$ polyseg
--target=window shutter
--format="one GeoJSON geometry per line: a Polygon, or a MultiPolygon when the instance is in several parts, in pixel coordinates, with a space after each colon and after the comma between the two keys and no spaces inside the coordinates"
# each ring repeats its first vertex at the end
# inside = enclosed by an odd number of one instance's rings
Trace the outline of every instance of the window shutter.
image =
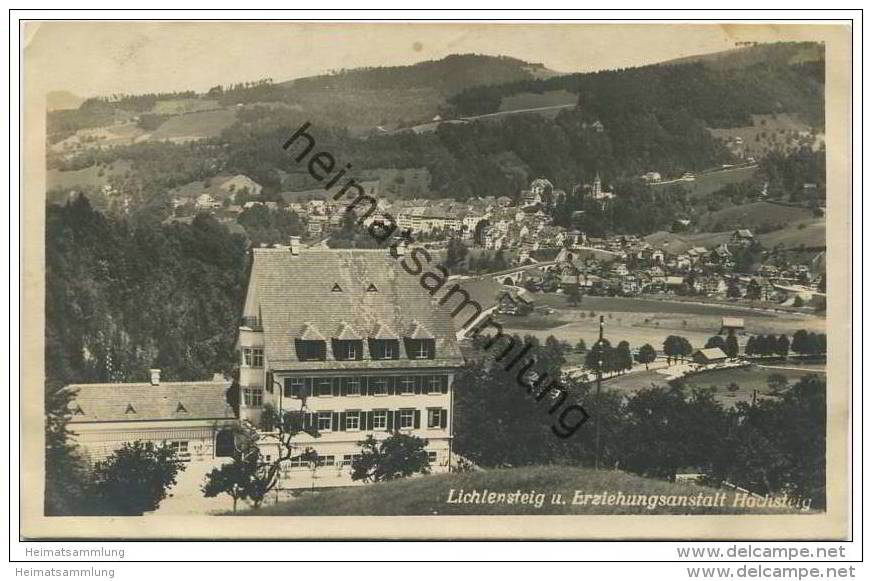
{"type": "Polygon", "coordinates": [[[420,428],[420,423],[421,415],[420,410],[416,409],[414,412],[414,426],[415,430],[420,428]]]}
{"type": "Polygon", "coordinates": [[[348,378],[341,378],[339,379],[340,383],[340,392],[342,396],[347,396],[348,394],[348,378]]]}
{"type": "Polygon", "coordinates": [[[422,394],[422,382],[425,381],[428,376],[416,376],[414,383],[414,394],[422,394]]]}
{"type": "Polygon", "coordinates": [[[331,384],[332,382],[332,395],[335,397],[339,397],[341,394],[340,386],[340,382],[339,378],[333,378],[331,384]]]}
{"type": "Polygon", "coordinates": [[[370,412],[365,412],[365,416],[366,421],[365,425],[367,430],[373,430],[374,428],[374,412],[372,411],[368,411],[370,412]]]}
{"type": "Polygon", "coordinates": [[[386,387],[388,395],[394,395],[396,390],[396,381],[394,376],[387,376],[386,381],[387,387],[386,387]]]}
{"type": "Polygon", "coordinates": [[[388,410],[387,413],[387,431],[391,432],[394,428],[394,414],[393,410],[388,410]]]}
{"type": "Polygon", "coordinates": [[[448,376],[440,376],[440,389],[441,393],[446,394],[448,393],[448,376]]]}
{"type": "Polygon", "coordinates": [[[447,410],[443,409],[440,414],[440,427],[443,428],[443,429],[447,427],[447,410]]]}
{"type": "Polygon", "coordinates": [[[306,411],[303,415],[303,426],[304,430],[309,429],[311,428],[312,424],[312,414],[307,412],[306,411]]]}
{"type": "Polygon", "coordinates": [[[341,431],[345,431],[346,429],[346,412],[340,412],[339,417],[339,428],[337,428],[341,431]]]}
{"type": "Polygon", "coordinates": [[[333,431],[338,431],[339,429],[339,412],[332,412],[332,423],[331,427],[333,431]]]}

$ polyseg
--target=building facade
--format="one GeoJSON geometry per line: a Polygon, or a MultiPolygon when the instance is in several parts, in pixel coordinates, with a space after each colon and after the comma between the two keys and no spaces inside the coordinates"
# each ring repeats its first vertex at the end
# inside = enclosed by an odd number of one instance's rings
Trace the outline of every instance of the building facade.
{"type": "MultiPolygon", "coordinates": [[[[463,363],[450,314],[433,303],[417,277],[407,274],[385,250],[347,250],[303,249],[295,238],[288,249],[253,249],[253,263],[239,335],[241,418],[259,426],[265,409],[303,411],[304,425],[318,431],[318,438],[301,432],[293,444],[302,451],[310,447],[320,457],[317,465],[295,459],[282,466],[282,488],[345,486],[351,484],[351,461],[362,450],[357,443],[371,435],[380,441],[396,431],[426,438],[432,473],[450,470],[454,372],[463,363]]],[[[265,436],[263,454],[279,454],[278,446],[265,436]]]]}
{"type": "Polygon", "coordinates": [[[151,371],[151,382],[141,383],[74,384],[67,388],[77,393],[71,404],[71,416],[69,428],[91,462],[104,459],[126,443],[136,441],[151,442],[157,445],[165,443],[173,447],[182,460],[193,462],[208,462],[220,456],[231,456],[233,449],[233,428],[238,424],[235,412],[229,404],[227,392],[232,383],[220,377],[212,381],[190,382],[161,382],[160,370],[155,369],[151,371]]]}

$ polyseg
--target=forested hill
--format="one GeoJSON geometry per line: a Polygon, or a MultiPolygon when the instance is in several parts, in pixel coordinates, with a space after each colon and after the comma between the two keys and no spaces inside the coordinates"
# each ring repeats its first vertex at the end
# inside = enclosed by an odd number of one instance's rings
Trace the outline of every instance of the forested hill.
{"type": "Polygon", "coordinates": [[[727,68],[704,62],[668,65],[656,65],[627,69],[568,75],[548,79],[523,81],[468,89],[450,98],[449,102],[458,116],[483,114],[498,111],[504,98],[519,94],[565,90],[579,95],[578,107],[608,126],[608,121],[620,121],[622,115],[641,112],[682,111],[712,127],[731,127],[748,125],[753,114],[793,113],[814,127],[823,128],[824,60],[791,63],[780,60],[727,68]]]}
{"type": "Polygon", "coordinates": [[[539,78],[556,74],[543,66],[504,56],[492,56],[472,54],[454,54],[438,60],[425,61],[406,66],[372,67],[338,71],[333,74],[302,78],[279,84],[297,90],[319,90],[323,89],[344,90],[415,90],[423,88],[433,88],[446,97],[473,86],[496,84],[539,78]]]}
{"type": "Polygon", "coordinates": [[[825,57],[825,49],[823,44],[812,42],[781,42],[768,44],[756,44],[724,51],[679,58],[659,63],[663,65],[686,64],[696,62],[700,62],[712,67],[723,69],[735,69],[760,64],[794,65],[809,62],[823,62],[825,57]]]}
{"type": "Polygon", "coordinates": [[[234,361],[233,348],[247,275],[246,243],[241,236],[231,236],[226,228],[207,216],[200,216],[190,225],[164,226],[156,222],[143,221],[136,226],[93,210],[86,199],[81,196],[63,206],[48,206],[46,219],[46,379],[62,383],[144,381],[149,367],[161,367],[167,380],[187,380],[209,378],[214,372],[229,371],[234,361]]]}

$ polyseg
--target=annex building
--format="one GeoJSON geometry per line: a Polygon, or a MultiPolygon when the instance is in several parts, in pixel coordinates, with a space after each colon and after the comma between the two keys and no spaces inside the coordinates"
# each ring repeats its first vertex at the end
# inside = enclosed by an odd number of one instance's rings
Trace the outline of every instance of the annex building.
{"type": "Polygon", "coordinates": [[[278,410],[303,410],[306,424],[319,430],[318,439],[304,433],[297,436],[301,450],[312,447],[321,459],[314,471],[307,462],[292,460],[282,467],[282,488],[338,486],[350,485],[351,461],[361,448],[356,444],[371,434],[380,440],[397,430],[427,439],[432,473],[448,471],[451,464],[453,381],[455,371],[463,362],[449,311],[437,305],[428,292],[384,250],[338,250],[301,248],[298,239],[292,239],[290,247],[253,249],[253,262],[238,339],[240,359],[240,418],[258,425],[266,405],[278,410]]]}

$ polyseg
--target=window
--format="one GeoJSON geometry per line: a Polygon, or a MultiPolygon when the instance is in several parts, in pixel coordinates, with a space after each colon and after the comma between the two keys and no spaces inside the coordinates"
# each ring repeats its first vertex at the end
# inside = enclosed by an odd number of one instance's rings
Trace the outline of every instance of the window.
{"type": "Polygon", "coordinates": [[[320,431],[332,431],[333,427],[332,422],[332,418],[333,414],[329,411],[322,411],[317,413],[317,429],[320,431]]]}
{"type": "Polygon", "coordinates": [[[413,429],[414,425],[414,421],[415,409],[403,409],[399,411],[399,418],[398,425],[399,429],[413,429]]]}
{"type": "Polygon", "coordinates": [[[259,368],[263,367],[264,363],[263,348],[252,348],[251,352],[252,354],[252,367],[259,368]]]}
{"type": "Polygon", "coordinates": [[[329,467],[335,465],[335,456],[331,455],[324,456],[319,456],[318,463],[319,466],[329,467]]]}
{"type": "Polygon", "coordinates": [[[448,380],[443,376],[427,376],[425,379],[425,386],[427,393],[431,394],[442,393],[442,388],[443,382],[448,380]]]}
{"type": "Polygon", "coordinates": [[[261,388],[251,387],[247,387],[243,389],[243,399],[245,406],[256,408],[262,407],[263,403],[263,391],[261,388]]]}
{"type": "Polygon", "coordinates": [[[433,429],[444,428],[447,424],[447,410],[440,408],[428,408],[427,421],[427,427],[433,429]]]}
{"type": "Polygon", "coordinates": [[[368,383],[369,387],[369,391],[370,395],[387,395],[387,381],[385,377],[374,377],[369,379],[368,383]]]}
{"type": "Polygon", "coordinates": [[[321,397],[329,397],[333,395],[332,386],[332,380],[329,378],[317,378],[314,380],[315,388],[315,395],[321,397]]]}
{"type": "Polygon", "coordinates": [[[342,393],[349,396],[357,396],[361,395],[361,382],[360,378],[351,377],[349,378],[343,378],[342,381],[343,388],[342,393]]]}
{"type": "Polygon", "coordinates": [[[311,378],[292,377],[284,379],[284,397],[305,397],[309,395],[311,390],[311,378]]]}
{"type": "Polygon", "coordinates": [[[188,441],[172,441],[168,443],[171,450],[178,456],[183,458],[188,456],[188,441]]]}
{"type": "Polygon", "coordinates": [[[398,390],[399,394],[406,395],[414,394],[414,390],[416,378],[409,376],[405,376],[400,378],[399,377],[398,390]]]}
{"type": "Polygon", "coordinates": [[[407,352],[410,359],[431,359],[435,357],[435,341],[432,339],[407,339],[407,352]]]}
{"type": "Polygon", "coordinates": [[[428,461],[430,464],[434,464],[437,462],[438,456],[437,452],[433,451],[428,451],[427,453],[428,457],[428,461]]]}
{"type": "Polygon", "coordinates": [[[350,431],[356,431],[360,430],[361,411],[348,411],[346,414],[345,430],[350,431]]]}
{"type": "Polygon", "coordinates": [[[242,352],[243,358],[242,365],[249,367],[252,365],[252,355],[251,348],[242,348],[242,352]]]}
{"type": "Polygon", "coordinates": [[[361,454],[345,454],[343,458],[341,466],[351,466],[354,460],[360,459],[361,454]]]}
{"type": "Polygon", "coordinates": [[[363,356],[363,342],[360,340],[333,340],[334,356],[337,360],[360,360],[363,356]]]}
{"type": "Polygon", "coordinates": [[[308,466],[308,462],[301,457],[303,456],[297,456],[291,458],[288,462],[288,467],[292,469],[296,468],[297,469],[305,468],[308,466]]]}
{"type": "Polygon", "coordinates": [[[382,431],[387,429],[387,410],[376,410],[372,412],[373,416],[373,429],[382,431]]]}
{"type": "Polygon", "coordinates": [[[301,361],[326,360],[326,342],[318,340],[297,340],[296,344],[298,357],[301,361]]]}
{"type": "Polygon", "coordinates": [[[370,341],[370,351],[373,359],[397,359],[399,356],[399,341],[395,339],[374,339],[370,341]]]}

